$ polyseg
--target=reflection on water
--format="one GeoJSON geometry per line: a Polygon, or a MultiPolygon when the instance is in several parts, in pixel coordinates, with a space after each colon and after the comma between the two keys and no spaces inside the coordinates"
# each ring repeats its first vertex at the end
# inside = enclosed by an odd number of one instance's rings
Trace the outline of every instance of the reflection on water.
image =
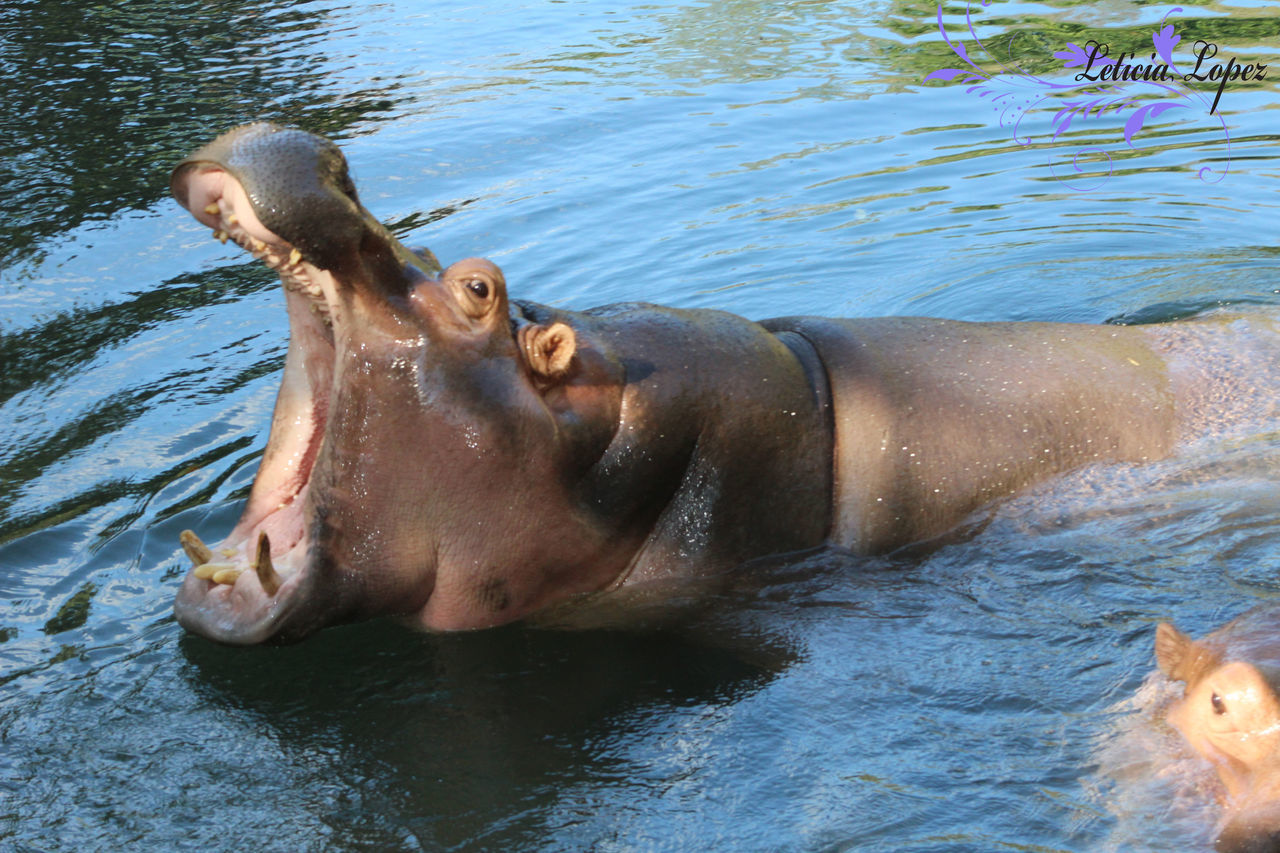
{"type": "Polygon", "coordinates": [[[12,202],[0,230],[0,267],[30,259],[44,240],[72,230],[82,222],[104,222],[125,210],[149,208],[167,191],[166,171],[194,142],[251,114],[337,132],[364,118],[386,112],[395,102],[384,88],[372,86],[360,91],[335,91],[324,44],[328,34],[323,17],[299,9],[293,2],[244,3],[239,0],[148,0],[127,4],[65,4],[18,0],[0,11],[0,69],[7,81],[6,120],[0,122],[0,181],[12,202]]]}
{"type": "MultiPolygon", "coordinates": [[[[1239,437],[1144,471],[1096,472],[1011,504],[947,543],[870,562],[834,551],[767,563],[678,627],[563,633],[515,628],[457,637],[422,637],[383,623],[336,630],[296,648],[231,651],[182,636],[169,615],[181,528],[229,529],[256,468],[284,353],[286,323],[275,283],[192,224],[166,197],[169,165],[220,130],[256,117],[291,122],[343,140],[367,205],[408,239],[448,259],[487,254],[502,264],[515,296],[572,307],[639,299],[748,314],[928,314],[973,319],[1145,320],[1221,304],[1275,305],[1275,80],[1229,88],[1220,108],[1230,138],[1230,169],[1216,185],[1195,177],[1204,165],[1225,163],[1224,129],[1206,114],[1167,115],[1146,124],[1130,150],[1116,124],[1078,122],[1054,142],[1051,109],[1027,118],[1025,146],[964,87],[921,80],[957,60],[939,34],[936,6],[898,2],[659,2],[609,8],[595,3],[147,2],[73,5],[21,0],[0,7],[0,65],[8,86],[0,143],[0,635],[0,845],[75,849],[125,846],[284,849],[1142,849],[1173,849],[1206,820],[1196,801],[1173,823],[1158,789],[1108,782],[1106,756],[1163,735],[1148,692],[1132,715],[1121,709],[1150,669],[1153,624],[1168,617],[1198,635],[1276,590],[1276,433],[1239,437]],[[1107,144],[1115,173],[1098,191],[1073,192],[1050,165],[1084,147],[1107,144]]],[[[1128,3],[1036,5],[997,1],[976,9],[979,34],[1046,74],[1053,51],[1101,34],[1115,44],[1144,44],[1169,9],[1128,3]]],[[[1178,32],[1266,62],[1280,50],[1274,7],[1220,3],[1177,15],[1178,32]]],[[[964,32],[963,9],[944,7],[947,33],[964,32]]]]}

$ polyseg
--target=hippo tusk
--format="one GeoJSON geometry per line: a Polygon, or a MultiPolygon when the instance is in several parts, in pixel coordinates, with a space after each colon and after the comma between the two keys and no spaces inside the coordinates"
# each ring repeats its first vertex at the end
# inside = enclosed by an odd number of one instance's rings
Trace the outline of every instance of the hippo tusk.
{"type": "MultiPolygon", "coordinates": [[[[183,530],[178,537],[185,552],[195,565],[193,572],[196,577],[219,584],[234,584],[244,569],[231,563],[214,561],[214,552],[201,541],[197,534],[190,530],[183,530]]],[[[265,592],[270,596],[274,596],[281,586],[282,579],[272,564],[270,554],[270,541],[264,530],[260,533],[254,569],[265,592]]],[[[235,552],[227,553],[230,549],[223,549],[222,556],[232,556],[235,552]]]]}
{"type": "Polygon", "coordinates": [[[192,530],[186,529],[179,534],[179,541],[185,553],[196,567],[210,562],[213,558],[213,553],[192,530]]]}
{"type": "Polygon", "coordinates": [[[281,578],[272,565],[270,554],[270,542],[266,532],[262,531],[259,536],[255,568],[260,582],[265,592],[270,596],[274,596],[281,586],[281,578]]]}

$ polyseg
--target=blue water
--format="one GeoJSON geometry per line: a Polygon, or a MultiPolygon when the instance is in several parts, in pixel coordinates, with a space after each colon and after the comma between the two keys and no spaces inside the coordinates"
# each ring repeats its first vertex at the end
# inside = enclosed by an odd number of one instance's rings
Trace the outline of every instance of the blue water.
{"type": "MultiPolygon", "coordinates": [[[[1152,628],[1164,618],[1197,635],[1280,591],[1280,432],[1239,435],[1144,469],[1089,471],[1001,507],[968,533],[933,549],[859,561],[834,552],[767,562],[677,628],[562,633],[513,627],[461,636],[422,636],[383,622],[331,630],[297,647],[231,651],[182,634],[168,612],[182,567],[176,534],[189,526],[216,538],[234,523],[264,443],[288,333],[278,285],[167,199],[167,169],[186,152],[228,127],[259,117],[298,124],[342,142],[367,205],[409,242],[427,245],[444,261],[482,254],[502,265],[513,296],[575,308],[631,299],[729,310],[756,318],[799,313],[1089,321],[1278,301],[1280,6],[1255,1],[1187,6],[1171,18],[1187,46],[1199,37],[1277,69],[1261,82],[1229,85],[1215,114],[1189,94],[1124,143],[1124,115],[1081,118],[1054,141],[1055,95],[1012,128],[988,97],[923,76],[959,63],[939,35],[935,6],[885,2],[355,2],[142,2],[82,5],[9,0],[0,14],[0,491],[0,846],[17,849],[498,850],[992,850],[1205,849],[1213,813],[1207,795],[1177,806],[1144,781],[1164,765],[1115,767],[1114,745],[1128,738],[1174,748],[1138,689],[1152,667],[1152,628]],[[1071,157],[1091,147],[1111,151],[1110,168],[1096,155],[1073,177],[1071,157]]],[[[1051,78],[1065,42],[1101,38],[1146,52],[1168,6],[993,2],[975,16],[983,41],[1051,78]]],[[[978,55],[958,4],[943,20],[978,55]]]]}

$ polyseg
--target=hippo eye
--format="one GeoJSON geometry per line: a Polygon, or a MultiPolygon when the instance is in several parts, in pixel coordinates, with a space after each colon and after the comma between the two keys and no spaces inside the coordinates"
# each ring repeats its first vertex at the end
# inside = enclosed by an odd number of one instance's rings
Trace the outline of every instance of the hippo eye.
{"type": "Polygon", "coordinates": [[[1211,704],[1215,714],[1220,715],[1225,714],[1227,709],[1223,700],[1215,691],[1211,696],[1211,704]]]}
{"type": "Polygon", "coordinates": [[[490,322],[504,295],[505,281],[500,269],[491,262],[478,258],[469,258],[455,263],[443,272],[441,280],[447,287],[454,305],[470,322],[490,322]]]}

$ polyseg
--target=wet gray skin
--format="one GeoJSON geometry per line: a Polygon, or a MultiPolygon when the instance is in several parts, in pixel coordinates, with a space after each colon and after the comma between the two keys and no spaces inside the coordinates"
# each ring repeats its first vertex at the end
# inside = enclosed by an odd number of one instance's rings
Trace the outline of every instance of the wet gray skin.
{"type": "Polygon", "coordinates": [[[1254,389],[1274,380],[1277,336],[1269,318],[1226,318],[1138,328],[1039,323],[969,323],[912,318],[850,320],[783,318],[756,323],[728,313],[627,304],[574,312],[508,300],[503,273],[489,261],[468,258],[442,270],[432,256],[407,250],[361,206],[341,153],[332,143],[301,131],[257,124],[232,130],[179,164],[171,178],[174,196],[222,239],[231,238],[281,273],[290,319],[290,345],[268,445],[243,515],[227,539],[212,548],[184,535],[193,564],[174,605],[179,622],[196,633],[231,644],[295,640],[327,624],[392,613],[434,630],[482,628],[554,609],[561,614],[638,587],[712,576],[754,557],[835,543],[866,554],[937,536],[982,506],[1055,473],[1096,461],[1156,459],[1187,439],[1270,410],[1270,395],[1212,397],[1225,376],[1244,376],[1254,389]]]}

